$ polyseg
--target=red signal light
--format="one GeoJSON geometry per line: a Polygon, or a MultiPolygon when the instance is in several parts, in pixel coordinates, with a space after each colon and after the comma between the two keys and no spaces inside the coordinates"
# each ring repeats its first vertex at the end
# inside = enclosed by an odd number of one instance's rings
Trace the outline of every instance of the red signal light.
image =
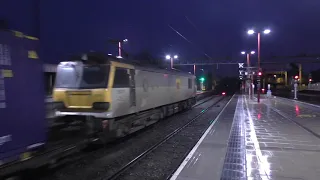
{"type": "Polygon", "coordinates": [[[300,77],[298,76],[293,77],[296,79],[297,79],[300,77]]]}
{"type": "Polygon", "coordinates": [[[222,92],[222,95],[226,95],[226,93],[224,92],[222,92]]]}
{"type": "Polygon", "coordinates": [[[262,72],[258,72],[258,75],[261,76],[262,74],[262,72]]]}
{"type": "Polygon", "coordinates": [[[310,78],[309,81],[310,82],[313,80],[310,78]]]}

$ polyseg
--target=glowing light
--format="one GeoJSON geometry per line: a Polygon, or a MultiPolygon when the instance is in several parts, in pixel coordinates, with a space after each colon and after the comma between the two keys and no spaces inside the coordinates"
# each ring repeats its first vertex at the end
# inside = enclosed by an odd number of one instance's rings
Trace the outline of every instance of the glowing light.
{"type": "Polygon", "coordinates": [[[222,92],[222,95],[226,95],[226,93],[224,92],[222,92]]]}
{"type": "Polygon", "coordinates": [[[298,105],[295,105],[295,108],[296,116],[299,116],[300,114],[300,109],[298,105]]]}
{"type": "Polygon", "coordinates": [[[270,29],[266,29],[262,32],[265,34],[268,34],[272,31],[270,29]]]}
{"type": "Polygon", "coordinates": [[[175,54],[174,59],[177,59],[179,57],[176,55],[175,54]]]}
{"type": "Polygon", "coordinates": [[[254,30],[251,29],[250,31],[249,29],[247,33],[250,35],[254,34],[255,33],[254,30]]]}
{"type": "Polygon", "coordinates": [[[258,117],[259,121],[261,118],[261,114],[259,112],[258,117]]]}
{"type": "Polygon", "coordinates": [[[251,54],[255,54],[255,51],[251,51],[251,54]]]}
{"type": "Polygon", "coordinates": [[[244,55],[245,53],[245,51],[242,51],[241,54],[244,55]]]}
{"type": "Polygon", "coordinates": [[[170,55],[166,55],[166,58],[167,60],[171,59],[170,55]]]}
{"type": "Polygon", "coordinates": [[[296,75],[294,78],[297,79],[300,77],[296,75]]]}

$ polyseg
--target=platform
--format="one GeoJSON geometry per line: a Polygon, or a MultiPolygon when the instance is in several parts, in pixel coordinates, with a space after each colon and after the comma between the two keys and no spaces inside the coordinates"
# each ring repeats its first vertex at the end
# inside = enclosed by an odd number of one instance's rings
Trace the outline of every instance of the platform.
{"type": "Polygon", "coordinates": [[[244,179],[252,179],[309,180],[320,180],[320,107],[308,104],[282,98],[262,98],[260,104],[244,95],[235,95],[207,130],[196,145],[187,156],[173,175],[171,180],[196,180],[235,179],[239,180],[244,179]]]}

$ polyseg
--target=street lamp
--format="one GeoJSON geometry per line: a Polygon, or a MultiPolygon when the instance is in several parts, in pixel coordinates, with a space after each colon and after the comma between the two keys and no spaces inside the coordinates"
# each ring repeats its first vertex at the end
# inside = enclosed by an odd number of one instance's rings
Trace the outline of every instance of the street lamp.
{"type": "Polygon", "coordinates": [[[166,59],[171,61],[171,69],[173,69],[173,59],[178,59],[178,55],[174,55],[173,57],[169,55],[166,55],[166,59]]]}
{"type": "Polygon", "coordinates": [[[128,39],[124,39],[124,40],[118,42],[119,56],[121,59],[122,55],[121,49],[122,47],[122,43],[124,43],[128,42],[128,39]]]}
{"type": "MultiPolygon", "coordinates": [[[[245,52],[247,51],[242,51],[241,54],[244,55],[246,54],[247,62],[247,67],[248,77],[250,80],[250,72],[249,74],[250,68],[249,70],[250,66],[250,54],[253,55],[255,54],[255,51],[251,51],[245,52]]],[[[249,79],[248,81],[250,82],[248,82],[249,86],[249,95],[252,95],[253,93],[253,89],[252,85],[253,81],[253,77],[251,74],[251,83],[249,79]]]]}
{"type": "MultiPolygon", "coordinates": [[[[257,32],[258,38],[258,67],[260,71],[260,51],[261,37],[261,32],[257,32]]],[[[250,35],[252,35],[256,33],[252,28],[250,31],[249,29],[247,33],[250,35]]],[[[267,34],[271,33],[271,30],[270,29],[266,29],[262,31],[264,32],[262,33],[267,34]]]]}
{"type": "Polygon", "coordinates": [[[241,51],[242,56],[243,55],[246,55],[247,57],[247,65],[249,68],[250,64],[250,54],[253,55],[255,54],[255,51],[249,51],[251,52],[247,51],[249,52],[243,51],[241,51]]]}
{"type": "Polygon", "coordinates": [[[118,44],[118,52],[119,50],[118,58],[122,58],[122,54],[121,49],[122,43],[127,43],[128,41],[128,39],[118,40],[120,39],[109,39],[109,42],[113,44],[117,44],[116,43],[118,44]]]}
{"type": "MultiPolygon", "coordinates": [[[[260,62],[260,52],[261,36],[261,32],[259,32],[261,31],[257,32],[258,42],[258,71],[261,71],[260,62]]],[[[257,86],[258,94],[258,104],[260,101],[260,79],[258,79],[258,88],[257,86]]],[[[250,35],[252,35],[256,33],[253,29],[252,29],[251,29],[246,32],[250,35]]],[[[271,31],[270,29],[266,29],[262,31],[264,34],[268,34],[272,32],[271,31]]]]}

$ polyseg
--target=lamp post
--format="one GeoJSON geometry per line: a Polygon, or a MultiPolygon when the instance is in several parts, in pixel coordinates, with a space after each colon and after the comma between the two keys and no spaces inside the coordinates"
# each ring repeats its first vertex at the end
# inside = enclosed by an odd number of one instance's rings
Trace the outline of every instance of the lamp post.
{"type": "Polygon", "coordinates": [[[242,55],[246,55],[247,61],[247,70],[248,74],[247,78],[248,80],[249,79],[248,81],[247,79],[247,84],[250,86],[248,86],[249,90],[249,96],[251,97],[253,94],[254,89],[253,88],[253,76],[254,75],[250,75],[251,72],[250,69],[250,55],[254,55],[255,53],[255,51],[245,52],[247,51],[242,51],[241,53],[242,55]],[[251,76],[251,83],[250,81],[250,76],[251,76]]]}
{"type": "Polygon", "coordinates": [[[178,59],[178,55],[170,56],[171,55],[166,55],[166,59],[171,61],[171,69],[173,69],[173,59],[178,59]]]}
{"type": "MultiPolygon", "coordinates": [[[[261,38],[261,32],[259,32],[261,31],[257,32],[258,44],[258,71],[261,72],[260,61],[260,54],[261,38]]],[[[258,96],[257,100],[258,98],[258,104],[260,101],[260,76],[258,76],[258,84],[257,86],[258,96]]],[[[247,33],[250,35],[252,35],[256,33],[253,29],[249,29],[247,33]]],[[[262,33],[267,34],[268,34],[272,31],[270,29],[266,29],[262,31],[262,33]]]]}
{"type": "Polygon", "coordinates": [[[117,42],[118,46],[118,58],[122,58],[122,45],[123,43],[127,43],[128,41],[128,39],[119,40],[115,39],[110,39],[109,42],[113,43],[111,44],[116,44],[117,42]]]}
{"type": "Polygon", "coordinates": [[[121,51],[122,47],[122,43],[124,43],[128,42],[128,39],[124,39],[124,40],[118,42],[119,56],[121,59],[122,55],[122,49],[121,51]]]}

